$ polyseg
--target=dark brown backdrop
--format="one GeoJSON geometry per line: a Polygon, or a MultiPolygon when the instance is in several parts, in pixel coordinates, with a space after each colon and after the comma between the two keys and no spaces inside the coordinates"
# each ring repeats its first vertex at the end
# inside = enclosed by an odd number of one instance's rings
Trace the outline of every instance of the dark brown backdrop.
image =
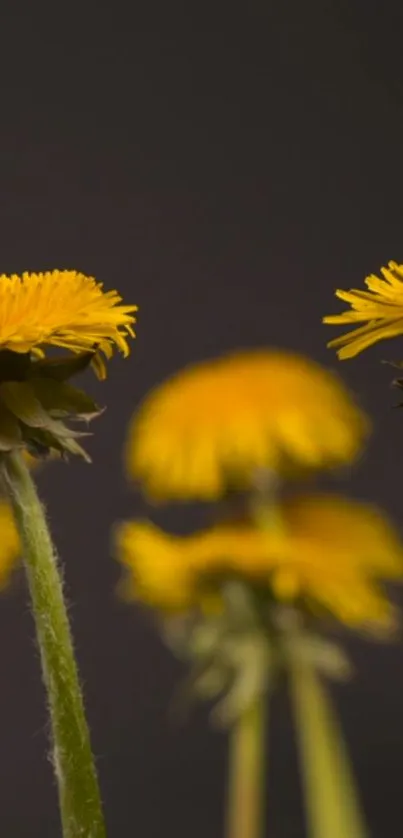
{"type": "MultiPolygon", "coordinates": [[[[108,409],[94,428],[93,467],[77,464],[45,470],[40,480],[65,568],[73,622],[111,838],[219,838],[221,834],[226,737],[208,730],[205,711],[198,711],[187,726],[175,729],[167,721],[168,702],[179,671],[143,614],[116,601],[113,591],[119,572],[109,554],[109,527],[115,519],[140,512],[142,504],[125,486],[119,449],[130,412],[149,386],[183,364],[233,347],[272,344],[300,349],[333,366],[338,364],[324,346],[331,333],[319,320],[335,308],[333,287],[353,285],[391,258],[403,261],[403,68],[401,45],[403,18],[397,3],[325,0],[274,0],[245,4],[240,14],[230,5],[222,16],[155,3],[144,18],[136,4],[105,4],[106,11],[84,3],[75,15],[68,4],[48,6],[9,4],[1,13],[0,88],[0,270],[5,272],[70,267],[90,273],[141,306],[137,343],[129,361],[114,360],[106,384],[88,384],[108,409]]],[[[46,752],[44,700],[23,579],[0,598],[0,832],[12,838],[57,838],[59,831],[54,786],[46,752]]],[[[355,641],[350,648],[359,671],[355,684],[336,691],[376,838],[399,835],[403,814],[403,647],[384,648],[355,641]]],[[[347,481],[352,494],[382,502],[398,522],[403,520],[403,414],[392,410],[391,371],[379,364],[379,358],[403,356],[397,342],[374,349],[339,368],[378,422],[368,455],[347,481]]],[[[286,707],[282,696],[276,705],[270,798],[274,838],[300,838],[303,834],[286,707]]],[[[182,510],[160,513],[163,524],[182,526],[182,510]]],[[[200,520],[198,509],[189,511],[185,527],[200,520]]]]}

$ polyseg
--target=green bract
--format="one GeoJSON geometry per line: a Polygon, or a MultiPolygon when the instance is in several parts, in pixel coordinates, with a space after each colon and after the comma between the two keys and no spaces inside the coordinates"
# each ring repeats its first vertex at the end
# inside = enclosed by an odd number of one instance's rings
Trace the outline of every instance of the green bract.
{"type": "Polygon", "coordinates": [[[87,423],[103,411],[94,400],[84,392],[68,383],[70,378],[87,368],[94,358],[94,353],[81,353],[75,356],[49,359],[44,358],[36,359],[29,353],[20,354],[4,349],[0,354],[0,451],[5,452],[25,448],[35,456],[46,456],[53,450],[63,455],[73,454],[78,455],[89,461],[89,456],[76,440],[89,434],[85,431],[78,431],[69,427],[66,423],[70,421],[87,423]]]}

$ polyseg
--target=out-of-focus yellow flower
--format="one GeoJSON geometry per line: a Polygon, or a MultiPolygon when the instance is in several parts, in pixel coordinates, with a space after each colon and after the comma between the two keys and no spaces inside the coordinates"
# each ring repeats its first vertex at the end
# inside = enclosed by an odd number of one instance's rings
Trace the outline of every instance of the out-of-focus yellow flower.
{"type": "Polygon", "coordinates": [[[368,423],[338,378],[307,358],[284,351],[263,350],[236,353],[223,358],[189,367],[150,393],[130,425],[126,456],[127,469],[131,476],[142,481],[146,491],[155,498],[191,498],[216,499],[228,488],[249,488],[262,470],[283,470],[291,467],[314,468],[331,467],[349,462],[359,453],[368,431],[368,423]]]}
{"type": "Polygon", "coordinates": [[[114,344],[126,355],[130,352],[126,335],[133,336],[134,313],[138,307],[119,305],[121,298],[116,291],[104,292],[102,284],[81,273],[67,270],[41,273],[24,273],[20,275],[0,275],[0,349],[7,349],[16,353],[27,353],[32,351],[36,354],[43,355],[40,347],[46,344],[61,347],[77,353],[97,350],[109,358],[114,344]]]}
{"type": "Polygon", "coordinates": [[[119,558],[129,571],[120,590],[127,599],[137,598],[148,604],[160,606],[173,611],[186,610],[191,604],[196,602],[197,595],[195,587],[196,580],[188,556],[184,559],[183,552],[186,545],[191,547],[190,541],[169,535],[147,522],[128,522],[120,524],[116,531],[116,541],[119,558]]]}
{"type": "Polygon", "coordinates": [[[395,337],[403,334],[403,266],[391,260],[386,267],[381,268],[383,279],[371,274],[365,281],[368,291],[353,289],[349,291],[337,290],[335,295],[351,305],[350,309],[338,315],[326,316],[322,322],[329,324],[356,324],[361,322],[365,324],[329,342],[327,347],[336,348],[339,359],[345,359],[353,357],[371,345],[381,340],[395,337]]]}
{"type": "Polygon", "coordinates": [[[168,610],[185,611],[204,602],[225,578],[236,576],[267,589],[278,601],[301,602],[314,611],[328,612],[351,628],[389,629],[393,626],[394,613],[377,580],[403,578],[403,547],[392,527],[380,512],[370,506],[332,495],[318,495],[291,499],[280,507],[282,527],[264,531],[252,524],[220,526],[186,537],[168,535],[147,522],[127,522],[118,528],[117,549],[119,558],[128,570],[125,593],[130,598],[135,597],[154,607],[168,610]]]}
{"type": "Polygon", "coordinates": [[[17,560],[20,555],[21,547],[19,538],[14,521],[10,506],[4,501],[0,500],[0,589],[3,589],[9,581],[10,575],[14,568],[17,560]]]}

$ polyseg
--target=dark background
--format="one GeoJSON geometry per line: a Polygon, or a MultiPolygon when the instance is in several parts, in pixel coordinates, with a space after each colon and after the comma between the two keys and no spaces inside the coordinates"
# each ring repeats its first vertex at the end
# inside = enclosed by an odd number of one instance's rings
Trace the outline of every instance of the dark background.
{"type": "MultiPolygon", "coordinates": [[[[81,5],[75,14],[68,4],[3,6],[0,18],[0,212],[1,272],[71,267],[93,275],[140,306],[138,337],[130,359],[111,362],[108,382],[87,384],[108,410],[97,423],[89,445],[94,465],[49,466],[39,477],[65,570],[74,631],[111,838],[221,837],[226,751],[226,736],[209,728],[205,709],[198,709],[187,725],[175,726],[168,719],[169,702],[181,670],[160,642],[151,621],[136,608],[121,604],[114,595],[119,569],[110,554],[110,528],[114,520],[144,511],[139,498],[125,485],[120,452],[129,415],[149,387],[184,364],[238,346],[277,345],[301,350],[339,370],[377,421],[369,451],[344,487],[357,496],[381,502],[398,523],[403,517],[403,415],[391,408],[397,397],[389,387],[393,372],[378,361],[399,356],[398,341],[375,348],[340,366],[324,344],[337,331],[321,325],[321,315],[338,310],[333,288],[361,284],[363,277],[391,259],[403,261],[403,13],[396,4],[366,0],[269,0],[207,13],[202,5],[150,4],[146,17],[136,4],[81,5]]],[[[23,578],[19,575],[0,601],[0,831],[11,838],[56,838],[60,834],[54,784],[48,758],[44,699],[23,578]]],[[[399,836],[403,817],[403,647],[375,645],[355,640],[349,646],[358,671],[355,682],[336,690],[374,838],[399,836]]],[[[269,799],[271,838],[300,838],[304,831],[286,702],[280,696],[274,711],[269,799]]],[[[156,520],[174,527],[189,527],[199,520],[199,510],[160,512],[156,520]]]]}

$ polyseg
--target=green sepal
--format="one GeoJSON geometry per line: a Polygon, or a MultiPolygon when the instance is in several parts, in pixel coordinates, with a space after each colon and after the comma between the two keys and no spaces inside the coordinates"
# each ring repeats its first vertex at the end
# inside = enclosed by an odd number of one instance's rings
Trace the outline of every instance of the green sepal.
{"type": "MultiPolygon", "coordinates": [[[[399,361],[382,360],[381,363],[392,367],[395,369],[403,369],[403,360],[399,361]]],[[[403,389],[403,379],[401,378],[392,379],[391,386],[399,389],[403,389]]],[[[399,408],[403,406],[403,403],[399,403],[393,407],[399,408]]]]}
{"type": "Polygon", "coordinates": [[[0,350],[0,451],[9,451],[15,448],[26,447],[34,456],[41,457],[45,456],[53,449],[63,455],[70,454],[78,455],[90,462],[90,459],[84,450],[76,441],[78,437],[88,436],[88,433],[79,432],[68,427],[63,420],[88,422],[103,412],[93,399],[84,392],[71,386],[67,382],[71,377],[85,370],[96,358],[96,350],[89,352],[83,352],[76,355],[53,358],[36,358],[30,353],[19,353],[7,350],[0,350]]]}
{"type": "Polygon", "coordinates": [[[382,358],[381,363],[386,365],[391,366],[397,369],[402,369],[403,367],[403,360],[397,361],[387,360],[383,359],[382,358]]]}
{"type": "Polygon", "coordinates": [[[82,436],[78,432],[70,430],[61,422],[52,418],[49,411],[45,409],[35,394],[35,390],[30,382],[13,382],[3,382],[0,386],[0,398],[3,403],[21,422],[29,427],[37,428],[41,428],[50,432],[57,436],[63,438],[68,435],[77,436],[82,436]]]}
{"type": "Polygon", "coordinates": [[[350,679],[353,673],[353,668],[347,655],[341,646],[321,635],[305,629],[299,625],[297,632],[293,630],[289,632],[286,627],[281,639],[281,657],[283,669],[287,670],[291,660],[306,662],[318,672],[329,679],[342,682],[350,679]]]}
{"type": "Polygon", "coordinates": [[[212,721],[221,726],[230,726],[264,694],[270,695],[287,673],[292,660],[306,661],[326,677],[336,680],[344,680],[351,676],[351,667],[347,656],[339,645],[307,628],[304,613],[294,607],[284,605],[245,582],[234,578],[225,582],[221,588],[222,611],[212,614],[193,612],[185,616],[168,618],[164,623],[164,634],[168,644],[178,657],[190,664],[190,672],[177,698],[177,705],[186,709],[195,698],[213,700],[212,721]]]}
{"type": "Polygon", "coordinates": [[[193,621],[173,618],[165,622],[165,634],[170,647],[182,658],[191,664],[190,676],[185,682],[179,696],[180,705],[186,705],[193,699],[210,699],[215,703],[211,715],[212,721],[220,726],[229,726],[240,716],[264,693],[274,688],[280,671],[277,645],[268,626],[262,621],[261,606],[254,590],[241,580],[234,578],[224,580],[221,589],[223,610],[215,614],[193,614],[193,621]]]}
{"type": "Polygon", "coordinates": [[[233,677],[229,688],[215,707],[212,714],[213,720],[221,726],[228,726],[232,724],[240,717],[265,693],[273,689],[278,682],[279,671],[276,648],[268,640],[267,636],[254,634],[250,637],[246,636],[241,642],[237,639],[232,641],[231,646],[225,651],[232,667],[233,677]]]}
{"type": "MultiPolygon", "coordinates": [[[[398,378],[400,379],[394,379],[392,382],[392,387],[394,387],[399,389],[403,389],[403,378],[398,378]]],[[[398,405],[393,405],[398,408],[402,407],[403,403],[401,401],[398,405]]]]}
{"type": "Polygon", "coordinates": [[[192,664],[189,675],[182,685],[176,699],[176,706],[185,710],[194,699],[211,700],[214,704],[211,714],[212,722],[220,726],[229,726],[240,716],[263,694],[274,688],[280,671],[276,647],[270,640],[267,634],[250,627],[243,631],[228,622],[224,614],[219,617],[200,617],[190,630],[186,625],[169,627],[167,635],[171,641],[170,645],[175,647],[177,654],[181,648],[180,656],[192,664]],[[180,640],[181,628],[183,633],[180,640]]]}
{"type": "Polygon", "coordinates": [[[72,377],[88,368],[94,358],[94,352],[84,352],[79,354],[71,356],[66,356],[59,358],[44,358],[32,362],[30,371],[33,376],[48,377],[56,381],[66,381],[72,377]]]}
{"type": "Polygon", "coordinates": [[[63,422],[53,417],[37,397],[32,381],[19,382],[13,381],[0,383],[0,401],[18,421],[24,438],[27,444],[31,441],[31,450],[54,449],[61,452],[79,455],[88,459],[80,445],[74,439],[89,435],[83,432],[79,432],[67,427],[63,422]]]}
{"type": "Polygon", "coordinates": [[[61,381],[46,377],[32,377],[31,382],[34,393],[45,410],[54,418],[69,418],[88,421],[104,412],[90,396],[83,391],[61,381]]]}
{"type": "Polygon", "coordinates": [[[75,456],[79,456],[87,462],[91,463],[91,458],[85,450],[79,444],[76,440],[68,436],[63,438],[59,438],[47,431],[40,428],[28,428],[23,425],[22,432],[26,448],[33,456],[41,458],[48,456],[50,451],[54,450],[60,453],[63,458],[70,454],[75,456]]]}
{"type": "Polygon", "coordinates": [[[23,447],[23,439],[21,429],[18,420],[8,408],[0,401],[0,451],[10,451],[14,449],[23,447]]]}

